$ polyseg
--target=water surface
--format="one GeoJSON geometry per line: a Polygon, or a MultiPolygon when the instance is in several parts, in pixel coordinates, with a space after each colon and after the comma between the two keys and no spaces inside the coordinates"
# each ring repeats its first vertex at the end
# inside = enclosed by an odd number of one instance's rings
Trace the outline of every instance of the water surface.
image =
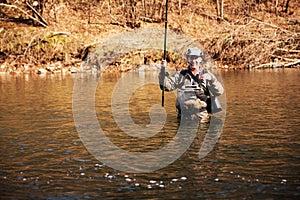
{"type": "MultiPolygon", "coordinates": [[[[198,153],[205,134],[199,134],[187,152],[172,164],[159,170],[150,173],[132,174],[113,169],[93,157],[84,146],[76,130],[72,112],[72,94],[76,75],[48,75],[44,76],[28,75],[0,75],[0,128],[1,158],[0,167],[1,199],[104,199],[222,199],[284,199],[299,198],[300,192],[299,178],[300,156],[299,147],[300,111],[300,71],[296,69],[280,69],[278,70],[234,71],[221,72],[226,91],[227,113],[222,134],[214,148],[207,156],[199,160],[198,153]]],[[[102,74],[97,88],[95,108],[100,125],[113,142],[120,147],[133,151],[149,151],[162,147],[169,142],[176,133],[178,124],[174,107],[175,95],[167,92],[165,106],[168,116],[163,132],[150,139],[132,139],[118,128],[111,114],[111,92],[121,74],[102,74]]],[[[161,94],[156,85],[148,85],[135,92],[130,101],[130,112],[135,123],[143,126],[150,123],[149,112],[150,106],[161,102],[161,94]]]]}

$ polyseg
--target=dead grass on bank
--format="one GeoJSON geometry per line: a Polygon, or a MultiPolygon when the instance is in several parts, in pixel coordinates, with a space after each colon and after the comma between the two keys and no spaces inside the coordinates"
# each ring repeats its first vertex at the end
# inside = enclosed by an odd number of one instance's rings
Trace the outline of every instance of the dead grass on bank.
{"type": "MultiPolygon", "coordinates": [[[[180,34],[188,35],[193,39],[199,42],[216,63],[219,68],[228,69],[276,68],[279,67],[291,68],[300,66],[300,17],[299,20],[279,16],[274,19],[270,16],[264,16],[264,21],[258,17],[262,16],[258,13],[255,15],[244,16],[236,20],[224,20],[222,21],[212,20],[207,17],[195,16],[190,18],[180,17],[173,15],[170,16],[172,22],[169,28],[176,31],[180,34]]],[[[140,66],[143,62],[143,57],[152,63],[156,63],[157,59],[157,55],[161,55],[160,59],[162,59],[162,52],[151,52],[151,54],[144,56],[137,52],[118,60],[108,69],[116,69],[122,65],[122,69],[128,70],[134,66],[140,66]]],[[[185,66],[185,61],[179,58],[175,55],[169,54],[170,61],[170,66],[180,69],[185,66]]]]}
{"type": "MultiPolygon", "coordinates": [[[[174,16],[175,28],[180,27],[181,34],[187,34],[197,40],[211,56],[221,68],[237,68],[241,69],[250,68],[288,67],[297,67],[300,63],[300,15],[295,15],[291,16],[287,14],[282,16],[276,16],[272,13],[264,12],[260,11],[234,17],[233,19],[233,15],[229,16],[225,16],[225,20],[212,20],[213,16],[200,16],[187,19],[183,19],[179,17],[174,16]]],[[[300,9],[298,10],[300,14],[300,9]]]]}
{"type": "Polygon", "coordinates": [[[223,22],[223,28],[222,33],[218,34],[217,38],[205,43],[205,47],[223,66],[226,65],[230,67],[247,68],[257,68],[280,67],[294,67],[300,64],[300,24],[296,24],[295,26],[291,26],[284,24],[276,25],[272,22],[266,22],[254,17],[246,16],[231,23],[223,22]]]}
{"type": "MultiPolygon", "coordinates": [[[[168,28],[181,34],[185,34],[198,41],[216,62],[220,68],[250,68],[273,67],[294,67],[299,65],[300,55],[300,20],[299,15],[275,15],[262,10],[245,14],[227,13],[224,20],[219,20],[212,14],[208,14],[214,12],[214,5],[207,7],[185,15],[180,15],[176,12],[170,12],[168,28]]],[[[53,22],[46,28],[34,27],[29,24],[8,21],[5,17],[1,18],[0,36],[0,71],[36,73],[41,68],[46,69],[51,72],[65,70],[69,71],[80,66],[82,60],[96,44],[100,43],[106,38],[131,28],[121,23],[122,21],[110,16],[94,23],[89,23],[84,7],[74,8],[66,2],[60,1],[59,9],[55,14],[48,11],[48,20],[53,22]]],[[[111,64],[110,69],[118,71],[121,65],[127,69],[139,66],[146,59],[148,63],[155,63],[160,52],[152,52],[146,55],[133,52],[111,64]]],[[[163,23],[155,23],[142,21],[140,28],[154,26],[163,28],[163,23]]],[[[178,59],[173,55],[169,55],[173,66],[181,67],[183,61],[178,59]]],[[[292,12],[296,13],[300,9],[295,7],[292,12]]],[[[239,9],[233,11],[240,13],[239,9]]]]}
{"type": "Polygon", "coordinates": [[[11,16],[0,16],[0,72],[23,73],[43,73],[66,72],[74,70],[79,67],[87,50],[95,44],[101,43],[104,39],[125,29],[108,23],[98,24],[88,24],[87,18],[83,16],[85,12],[79,12],[76,8],[72,7],[66,2],[61,1],[60,5],[56,6],[60,9],[54,14],[48,13],[48,20],[54,20],[47,27],[33,26],[31,21],[25,20],[16,13],[14,17],[13,15],[17,9],[11,8],[3,8],[11,16]],[[17,17],[19,21],[16,21],[17,17]]]}

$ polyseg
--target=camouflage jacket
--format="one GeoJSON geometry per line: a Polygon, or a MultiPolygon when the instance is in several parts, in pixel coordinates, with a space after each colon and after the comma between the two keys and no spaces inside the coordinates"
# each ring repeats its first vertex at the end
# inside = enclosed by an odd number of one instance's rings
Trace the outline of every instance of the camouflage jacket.
{"type": "MultiPolygon", "coordinates": [[[[198,85],[200,89],[201,90],[197,93],[202,93],[208,96],[212,95],[217,96],[221,95],[224,91],[224,89],[222,85],[217,79],[214,74],[204,69],[203,68],[199,74],[195,76],[188,70],[183,70],[172,75],[173,76],[167,77],[165,79],[164,90],[167,91],[172,91],[177,89],[180,91],[184,91],[185,90],[185,86],[194,85],[198,85]],[[202,74],[206,74],[204,73],[208,73],[212,76],[211,80],[207,80],[202,78],[200,78],[202,74]]],[[[161,89],[163,89],[163,80],[161,75],[159,78],[161,89]]]]}

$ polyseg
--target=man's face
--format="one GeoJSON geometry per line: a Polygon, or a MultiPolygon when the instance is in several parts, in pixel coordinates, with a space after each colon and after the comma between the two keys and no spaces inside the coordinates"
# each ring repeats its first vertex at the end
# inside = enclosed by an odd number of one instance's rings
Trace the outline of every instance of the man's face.
{"type": "Polygon", "coordinates": [[[189,66],[192,71],[195,70],[199,70],[200,66],[201,61],[202,63],[202,58],[199,56],[191,55],[187,57],[187,61],[189,64],[189,66]]]}

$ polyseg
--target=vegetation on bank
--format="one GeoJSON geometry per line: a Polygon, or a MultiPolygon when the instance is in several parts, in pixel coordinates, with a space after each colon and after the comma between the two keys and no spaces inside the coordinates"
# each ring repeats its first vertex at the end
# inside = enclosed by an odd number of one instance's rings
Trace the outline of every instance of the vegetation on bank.
{"type": "MultiPolygon", "coordinates": [[[[130,0],[54,0],[24,1],[2,0],[0,4],[0,72],[21,72],[34,73],[46,71],[75,71],[89,52],[99,43],[116,34],[129,30],[150,27],[164,27],[165,1],[147,0],[136,1],[130,0]]],[[[251,0],[247,1],[237,0],[169,0],[168,28],[197,40],[216,62],[220,68],[249,68],[272,67],[297,67],[300,63],[300,9],[296,0],[251,0]]],[[[151,51],[145,53],[133,52],[111,64],[111,69],[119,70],[124,68],[128,69],[136,66],[147,60],[148,64],[160,58],[161,52],[151,51]]],[[[176,64],[180,63],[175,55],[170,55],[171,61],[176,64]]]]}

